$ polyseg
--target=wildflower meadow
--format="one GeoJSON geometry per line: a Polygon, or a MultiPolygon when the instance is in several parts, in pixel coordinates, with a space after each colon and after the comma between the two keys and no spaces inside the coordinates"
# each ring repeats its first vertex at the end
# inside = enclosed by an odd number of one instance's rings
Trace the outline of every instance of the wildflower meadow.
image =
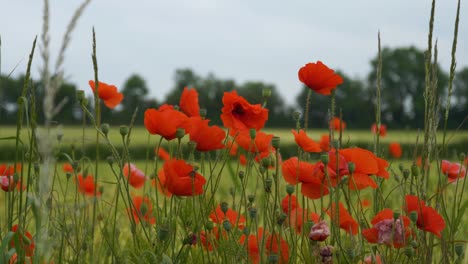
{"type": "MultiPolygon", "coordinates": [[[[37,39],[33,41],[21,94],[17,99],[16,126],[0,126],[0,146],[9,151],[0,162],[0,244],[1,248],[0,263],[308,263],[468,263],[466,255],[468,224],[466,185],[468,160],[463,149],[451,148],[466,137],[463,131],[447,129],[455,68],[459,13],[455,25],[447,99],[438,96],[437,43],[432,36],[433,12],[429,22],[428,44],[422,69],[425,73],[424,106],[424,123],[420,130],[401,132],[382,122],[381,109],[383,105],[381,80],[382,66],[380,35],[376,38],[378,54],[376,82],[372,90],[374,120],[362,134],[351,130],[336,96],[347,80],[317,58],[304,58],[304,63],[297,66],[297,76],[288,76],[307,86],[304,111],[297,111],[290,117],[294,125],[286,129],[269,129],[268,121],[272,111],[272,91],[266,87],[259,95],[260,102],[250,102],[233,87],[222,94],[221,108],[213,109],[199,103],[199,87],[184,87],[175,105],[166,103],[153,107],[134,106],[130,120],[111,120],[122,124],[115,127],[104,113],[118,107],[126,97],[112,80],[101,80],[98,70],[107,66],[99,63],[99,37],[99,31],[93,28],[89,38],[94,76],[74,95],[82,121],[69,127],[49,122],[61,110],[55,111],[54,90],[58,76],[46,76],[49,92],[40,97],[30,77],[39,53],[44,57],[43,48],[38,50],[37,39]],[[312,96],[328,97],[330,104],[323,111],[327,113],[327,125],[320,130],[311,127],[315,106],[312,96]],[[45,124],[38,124],[38,111],[45,111],[45,124]],[[212,122],[207,115],[215,112],[219,122],[212,122]],[[40,100],[46,107],[38,110],[40,100]]],[[[355,105],[355,111],[361,111],[361,105],[355,105]]]]}

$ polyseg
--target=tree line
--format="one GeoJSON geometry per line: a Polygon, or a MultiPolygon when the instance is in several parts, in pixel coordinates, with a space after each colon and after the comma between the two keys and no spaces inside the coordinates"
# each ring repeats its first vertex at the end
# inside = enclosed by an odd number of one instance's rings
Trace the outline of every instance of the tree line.
{"type": "MultiPolygon", "coordinates": [[[[220,125],[220,112],[224,92],[235,89],[251,103],[264,103],[263,91],[268,90],[272,92],[266,104],[270,111],[268,127],[285,127],[290,128],[295,126],[293,115],[294,111],[304,112],[308,88],[304,86],[296,99],[296,105],[287,105],[279,94],[275,85],[261,82],[247,82],[240,84],[232,79],[221,79],[212,74],[201,76],[191,69],[178,69],[175,73],[173,87],[163,102],[147,98],[150,89],[142,76],[133,73],[118,89],[125,95],[121,106],[114,110],[102,108],[102,119],[115,124],[129,123],[135,110],[138,109],[135,121],[135,125],[143,125],[143,113],[146,108],[157,107],[163,103],[176,104],[184,87],[195,87],[199,94],[199,103],[207,112],[207,118],[220,125]]],[[[382,53],[381,105],[382,122],[391,128],[422,128],[424,123],[424,102],[423,93],[425,85],[424,52],[414,47],[403,47],[401,48],[383,48],[382,53]]],[[[372,69],[366,78],[354,78],[338,70],[345,82],[336,90],[337,106],[349,128],[368,129],[375,119],[375,94],[377,57],[371,60],[372,69]]],[[[12,77],[0,76],[0,125],[16,125],[17,100],[24,84],[24,76],[12,77]]],[[[468,66],[457,71],[454,80],[448,127],[452,129],[459,127],[467,116],[468,96],[468,66]]],[[[81,124],[82,113],[76,98],[77,87],[70,83],[63,83],[56,96],[55,104],[65,101],[62,109],[55,118],[56,122],[62,124],[81,124]]],[[[330,98],[312,92],[310,112],[310,126],[314,128],[326,128],[330,98]]],[[[438,89],[441,114],[445,108],[449,75],[438,66],[438,89]]],[[[38,123],[43,122],[42,100],[44,93],[42,83],[38,80],[32,82],[38,123]]],[[[30,93],[29,98],[33,99],[30,93]]]]}

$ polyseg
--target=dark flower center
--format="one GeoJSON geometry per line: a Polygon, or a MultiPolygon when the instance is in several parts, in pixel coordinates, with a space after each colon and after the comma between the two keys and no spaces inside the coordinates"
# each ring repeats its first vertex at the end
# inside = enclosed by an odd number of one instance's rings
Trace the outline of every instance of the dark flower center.
{"type": "Polygon", "coordinates": [[[235,103],[234,108],[232,112],[233,115],[242,115],[246,112],[245,111],[240,104],[236,104],[235,103]]]}

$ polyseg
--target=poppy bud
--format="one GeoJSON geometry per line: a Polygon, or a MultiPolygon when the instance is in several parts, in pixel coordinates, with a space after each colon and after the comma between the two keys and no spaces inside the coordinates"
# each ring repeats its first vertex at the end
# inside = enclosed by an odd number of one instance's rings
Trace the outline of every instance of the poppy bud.
{"type": "Polygon", "coordinates": [[[253,194],[249,194],[247,197],[248,201],[251,203],[253,203],[254,199],[255,201],[255,196],[253,194]]]}
{"type": "Polygon", "coordinates": [[[261,160],[261,162],[262,166],[266,168],[267,168],[269,167],[271,162],[270,161],[270,157],[267,157],[261,160]]]}
{"type": "Polygon", "coordinates": [[[257,209],[255,207],[251,207],[247,210],[249,211],[249,216],[253,219],[256,217],[257,213],[257,209]]]}
{"type": "Polygon", "coordinates": [[[210,220],[205,223],[205,228],[209,231],[211,231],[214,227],[214,223],[210,220]]]}
{"type": "Polygon", "coordinates": [[[411,246],[416,249],[417,247],[418,249],[418,245],[419,246],[417,241],[415,240],[414,239],[411,243],[411,246]]]}
{"type": "Polygon", "coordinates": [[[266,178],[264,183],[265,185],[264,184],[265,189],[265,192],[269,193],[271,192],[272,182],[273,184],[273,179],[271,178],[266,178]]]}
{"type": "Polygon", "coordinates": [[[300,112],[296,111],[293,113],[293,117],[295,121],[298,121],[300,117],[301,113],[300,115],[300,112]]]}
{"type": "Polygon", "coordinates": [[[262,90],[262,94],[263,98],[268,98],[270,97],[272,92],[270,88],[265,88],[262,90]]]}
{"type": "Polygon", "coordinates": [[[80,102],[81,102],[85,99],[85,95],[84,90],[78,90],[76,93],[77,100],[80,102]]]}
{"type": "Polygon", "coordinates": [[[398,212],[393,212],[393,217],[395,220],[399,219],[401,214],[398,212]]]}
{"type": "Polygon", "coordinates": [[[404,254],[408,257],[412,257],[414,254],[414,250],[410,247],[406,247],[404,250],[404,254]]]}
{"type": "Polygon", "coordinates": [[[464,252],[464,245],[462,244],[456,244],[455,247],[455,252],[460,259],[463,256],[464,252]]]}
{"type": "Polygon", "coordinates": [[[398,167],[399,167],[400,172],[404,173],[403,172],[404,170],[404,165],[400,163],[398,167]]]}
{"type": "Polygon", "coordinates": [[[224,220],[222,224],[223,224],[223,228],[227,231],[229,232],[231,230],[232,226],[229,220],[224,220]]]}
{"type": "Polygon", "coordinates": [[[353,162],[349,162],[348,165],[348,170],[350,174],[354,174],[353,173],[355,170],[355,164],[353,162]]]}
{"type": "Polygon", "coordinates": [[[349,258],[353,259],[356,255],[355,256],[355,252],[354,250],[350,248],[351,249],[346,250],[346,254],[347,254],[349,258]]]}
{"type": "Polygon", "coordinates": [[[410,174],[410,170],[408,169],[404,169],[403,171],[403,175],[404,179],[407,179],[408,178],[410,174]]]}
{"type": "Polygon", "coordinates": [[[109,124],[105,123],[101,125],[101,131],[105,134],[103,135],[107,136],[110,128],[109,124]]]}
{"type": "Polygon", "coordinates": [[[321,160],[324,165],[327,165],[329,162],[329,155],[327,154],[322,154],[321,156],[321,160]]]}
{"type": "Polygon", "coordinates": [[[114,162],[114,158],[112,156],[108,156],[106,159],[109,165],[112,166],[114,162]]]}
{"type": "Polygon", "coordinates": [[[269,255],[268,258],[268,263],[278,263],[279,259],[278,255],[272,254],[273,255],[269,255]]]}
{"type": "Polygon", "coordinates": [[[129,130],[128,126],[124,125],[121,125],[119,130],[121,135],[124,136],[126,136],[128,134],[129,130]]]}
{"type": "Polygon", "coordinates": [[[252,128],[249,132],[250,136],[251,139],[255,139],[256,137],[256,130],[252,128]]]}
{"type": "Polygon", "coordinates": [[[168,238],[169,232],[169,230],[166,226],[162,225],[164,226],[159,226],[159,228],[157,230],[157,236],[160,241],[164,241],[168,238]]]}
{"type": "Polygon", "coordinates": [[[280,145],[280,137],[276,136],[275,135],[272,139],[272,146],[276,149],[278,149],[280,145]]]}
{"type": "Polygon", "coordinates": [[[286,215],[283,211],[278,217],[278,220],[277,221],[278,225],[282,225],[286,219],[287,217],[287,213],[286,215]]]}
{"type": "Polygon", "coordinates": [[[250,229],[248,227],[244,227],[243,232],[244,235],[248,236],[250,233],[250,229]]]}
{"type": "Polygon", "coordinates": [[[182,128],[177,128],[176,133],[176,137],[179,139],[183,138],[185,134],[185,130],[182,128]]]}
{"type": "Polygon", "coordinates": [[[85,98],[81,101],[81,106],[86,107],[88,104],[88,100],[89,99],[85,98]]]}
{"type": "Polygon", "coordinates": [[[291,185],[288,184],[286,187],[286,191],[288,195],[292,195],[293,194],[295,190],[295,186],[291,185]]]}
{"type": "Polygon", "coordinates": [[[418,177],[419,175],[419,169],[416,165],[412,165],[411,170],[413,178],[414,177],[418,177]]]}
{"type": "Polygon", "coordinates": [[[203,118],[205,118],[207,114],[207,109],[203,108],[201,108],[199,112],[200,116],[203,118]]]}
{"type": "Polygon", "coordinates": [[[140,207],[140,216],[145,216],[148,211],[148,207],[146,203],[142,203],[140,207]]]}
{"type": "Polygon", "coordinates": [[[418,218],[418,215],[416,211],[411,211],[409,214],[409,216],[410,220],[414,223],[416,223],[418,218]]]}
{"type": "Polygon", "coordinates": [[[239,171],[238,175],[241,181],[242,180],[243,180],[245,174],[244,171],[239,171]]]}
{"type": "Polygon", "coordinates": [[[226,214],[229,208],[228,203],[226,202],[221,202],[220,206],[221,210],[224,214],[226,214]]]}
{"type": "Polygon", "coordinates": [[[66,175],[67,181],[72,177],[70,176],[72,176],[70,172],[66,172],[65,177],[66,175]]]}

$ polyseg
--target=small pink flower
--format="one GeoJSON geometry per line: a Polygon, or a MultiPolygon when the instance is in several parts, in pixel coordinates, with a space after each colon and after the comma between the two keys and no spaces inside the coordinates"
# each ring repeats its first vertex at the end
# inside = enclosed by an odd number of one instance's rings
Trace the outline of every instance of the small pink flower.
{"type": "Polygon", "coordinates": [[[442,160],[441,165],[441,169],[443,173],[443,174],[447,176],[450,183],[454,182],[458,179],[464,178],[466,175],[466,168],[459,163],[452,163],[446,160],[442,160]]]}
{"type": "Polygon", "coordinates": [[[8,176],[0,176],[0,184],[2,189],[7,192],[8,191],[10,190],[10,183],[11,179],[10,178],[12,177],[8,176]]]}
{"type": "Polygon", "coordinates": [[[330,235],[330,231],[328,226],[325,221],[321,221],[313,225],[309,234],[309,238],[314,241],[323,241],[330,235]]]}
{"type": "Polygon", "coordinates": [[[385,219],[375,224],[374,226],[378,231],[378,243],[381,244],[391,245],[393,241],[400,244],[404,242],[403,233],[403,227],[402,223],[400,219],[395,220],[393,219],[385,219]]]}

